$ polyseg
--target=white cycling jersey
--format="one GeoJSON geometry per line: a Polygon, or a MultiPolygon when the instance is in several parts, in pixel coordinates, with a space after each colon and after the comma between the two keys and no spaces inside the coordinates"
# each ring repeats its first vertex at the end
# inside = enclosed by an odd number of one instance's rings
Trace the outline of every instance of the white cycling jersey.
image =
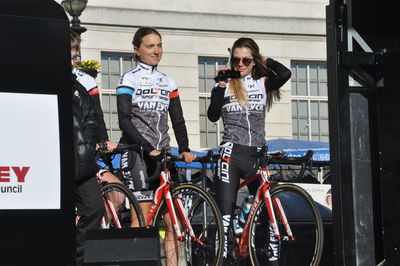
{"type": "Polygon", "coordinates": [[[117,95],[128,94],[132,96],[131,111],[131,116],[133,124],[139,132],[155,149],[159,150],[169,146],[170,138],[168,134],[168,117],[169,109],[175,107],[171,103],[171,99],[179,97],[178,90],[173,79],[157,70],[158,68],[139,62],[136,68],[124,74],[121,78],[116,91],[117,95]]]}

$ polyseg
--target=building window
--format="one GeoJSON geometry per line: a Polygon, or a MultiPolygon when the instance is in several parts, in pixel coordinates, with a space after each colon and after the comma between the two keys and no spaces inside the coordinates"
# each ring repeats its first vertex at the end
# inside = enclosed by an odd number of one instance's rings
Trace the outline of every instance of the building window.
{"type": "Polygon", "coordinates": [[[209,121],[207,117],[207,110],[210,103],[211,94],[211,90],[215,83],[214,79],[216,70],[218,68],[226,66],[228,59],[226,58],[206,58],[200,57],[198,60],[199,82],[199,103],[200,125],[200,142],[201,148],[209,148],[216,147],[221,141],[223,131],[223,127],[221,119],[215,123],[209,121]]]}
{"type": "Polygon", "coordinates": [[[115,90],[120,78],[122,74],[133,68],[136,64],[133,59],[132,55],[116,54],[112,53],[102,53],[101,58],[101,63],[102,67],[101,72],[101,101],[104,118],[109,138],[114,141],[118,140],[121,136],[121,132],[119,128],[118,122],[118,118],[116,102],[116,97],[115,90]]]}
{"type": "Polygon", "coordinates": [[[136,65],[132,55],[126,55],[107,53],[102,53],[101,57],[101,61],[102,69],[101,68],[102,88],[104,90],[115,90],[116,87],[122,74],[126,72],[132,68],[136,65]]]}
{"type": "Polygon", "coordinates": [[[328,113],[327,79],[327,68],[325,63],[295,63],[297,62],[291,64],[292,78],[291,77],[292,100],[292,125],[293,139],[312,141],[329,142],[328,113]]]}

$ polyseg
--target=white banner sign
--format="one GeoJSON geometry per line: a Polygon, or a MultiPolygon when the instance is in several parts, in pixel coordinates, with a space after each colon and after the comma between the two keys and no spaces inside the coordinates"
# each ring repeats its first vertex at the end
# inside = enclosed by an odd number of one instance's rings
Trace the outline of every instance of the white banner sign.
{"type": "Polygon", "coordinates": [[[332,204],[331,185],[329,184],[314,184],[300,183],[296,183],[296,185],[300,186],[310,194],[314,200],[315,201],[324,206],[330,209],[332,209],[332,204]]]}
{"type": "Polygon", "coordinates": [[[57,95],[26,94],[18,93],[0,93],[0,210],[33,209],[60,209],[60,156],[58,108],[57,95]]]}

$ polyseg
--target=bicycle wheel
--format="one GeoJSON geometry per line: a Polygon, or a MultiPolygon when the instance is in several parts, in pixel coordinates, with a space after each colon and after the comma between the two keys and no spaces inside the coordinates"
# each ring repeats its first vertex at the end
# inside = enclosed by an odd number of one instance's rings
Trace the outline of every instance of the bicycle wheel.
{"type": "Polygon", "coordinates": [[[170,224],[169,214],[165,215],[167,210],[166,200],[162,201],[154,216],[152,224],[159,227],[160,232],[161,254],[162,265],[166,265],[168,259],[175,256],[172,260],[178,259],[180,265],[219,265],[221,261],[223,252],[223,241],[224,237],[223,232],[222,218],[218,208],[215,202],[209,194],[199,187],[191,184],[183,184],[172,189],[171,194],[173,200],[178,200],[182,205],[197,239],[190,237],[188,229],[178,211],[176,205],[175,208],[179,222],[180,229],[184,236],[183,241],[177,240],[175,233],[171,226],[166,226],[170,224]]]}
{"type": "MultiPolygon", "coordinates": [[[[279,265],[296,266],[294,265],[314,266],[318,265],[321,257],[323,245],[323,227],[320,214],[311,196],[304,189],[292,184],[281,184],[271,190],[271,197],[279,199],[293,234],[295,240],[289,240],[284,226],[274,205],[274,210],[281,238],[279,242],[279,265]]],[[[249,241],[250,253],[250,258],[253,265],[268,265],[269,257],[273,255],[269,244],[269,218],[264,199],[258,205],[249,227],[250,233],[249,241]]]]}
{"type": "Polygon", "coordinates": [[[144,227],[145,224],[142,212],[139,204],[136,198],[129,189],[122,184],[118,183],[103,183],[102,188],[102,193],[104,201],[105,207],[105,228],[119,228],[118,222],[122,228],[133,227],[144,227]]]}

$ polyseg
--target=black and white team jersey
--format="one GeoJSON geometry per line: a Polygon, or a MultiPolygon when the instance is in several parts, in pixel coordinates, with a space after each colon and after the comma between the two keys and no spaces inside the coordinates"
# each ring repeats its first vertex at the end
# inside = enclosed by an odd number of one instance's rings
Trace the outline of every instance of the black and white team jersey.
{"type": "Polygon", "coordinates": [[[208,110],[208,118],[213,122],[217,121],[221,116],[223,121],[224,127],[223,142],[229,142],[247,146],[262,147],[265,143],[265,115],[268,92],[274,90],[278,89],[289,79],[291,74],[290,70],[275,60],[268,58],[266,63],[275,73],[267,77],[263,77],[259,79],[253,79],[251,75],[242,78],[242,83],[247,92],[248,102],[247,108],[242,108],[229,88],[229,81],[225,89],[219,87],[217,83],[212,90],[211,99],[211,103],[208,110]]]}
{"type": "Polygon", "coordinates": [[[123,132],[121,141],[129,143],[139,143],[144,147],[145,151],[158,150],[169,147],[170,138],[168,134],[168,114],[170,115],[172,124],[179,148],[180,152],[189,151],[188,144],[187,132],[180,102],[179,93],[174,80],[168,76],[158,71],[156,67],[139,62],[136,68],[124,74],[121,78],[116,90],[119,121],[120,127],[123,132]]]}
{"type": "Polygon", "coordinates": [[[265,82],[263,78],[255,80],[249,75],[242,79],[243,85],[247,90],[248,102],[247,108],[242,108],[229,88],[229,82],[227,85],[227,89],[225,90],[224,101],[222,108],[222,112],[221,116],[223,120],[224,129],[223,142],[230,142],[247,146],[254,146],[259,147],[265,144],[265,132],[264,128],[265,124],[265,115],[267,94],[264,85],[265,82]]]}
{"type": "Polygon", "coordinates": [[[103,114],[100,101],[100,95],[96,80],[94,78],[83,71],[77,68],[73,68],[72,73],[76,76],[76,80],[84,87],[91,97],[94,103],[95,108],[99,116],[99,125],[98,138],[97,142],[102,143],[108,140],[108,136],[106,128],[104,121],[103,114]]]}
{"type": "Polygon", "coordinates": [[[90,95],[99,94],[99,92],[97,84],[94,78],[81,70],[77,68],[73,68],[73,69],[72,73],[75,74],[77,81],[83,86],[84,86],[90,95]]]}

